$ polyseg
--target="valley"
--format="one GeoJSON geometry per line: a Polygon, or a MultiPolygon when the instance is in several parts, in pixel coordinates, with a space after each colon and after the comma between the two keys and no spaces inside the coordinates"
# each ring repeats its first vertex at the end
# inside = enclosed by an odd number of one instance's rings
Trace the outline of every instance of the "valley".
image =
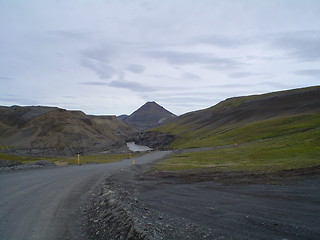
{"type": "MultiPolygon", "coordinates": [[[[227,99],[209,108],[176,116],[154,102],[149,102],[130,115],[122,116],[91,116],[84,113],[55,108],[41,107],[0,107],[1,150],[0,159],[28,164],[37,161],[44,160],[61,167],[52,166],[16,171],[17,167],[1,168],[0,175],[7,184],[2,186],[3,197],[11,191],[7,186],[15,184],[19,177],[39,175],[44,179],[55,172],[54,178],[62,178],[63,172],[69,172],[84,185],[82,202],[76,201],[76,206],[71,207],[67,199],[74,199],[79,186],[71,185],[67,193],[58,188],[50,189],[61,196],[55,204],[66,206],[61,208],[45,204],[44,199],[38,199],[41,211],[55,211],[66,222],[72,219],[78,219],[76,224],[68,228],[55,223],[55,218],[48,216],[48,239],[56,239],[55,230],[67,234],[58,239],[315,239],[320,233],[318,226],[319,219],[320,133],[320,86],[227,99]],[[78,164],[77,159],[79,153],[82,166],[65,166],[78,164]],[[77,232],[77,236],[72,236],[71,232],[77,232]],[[90,176],[90,180],[86,180],[85,176],[90,176]]],[[[3,199],[1,209],[4,218],[16,225],[13,215],[8,214],[9,200],[3,199]]],[[[22,227],[18,236],[27,235],[34,239],[47,234],[44,229],[36,237],[27,231],[32,229],[22,227]]],[[[18,192],[30,194],[27,182],[24,190],[18,192]]],[[[2,229],[5,234],[12,234],[2,229]]],[[[52,185],[48,179],[47,186],[52,185]]]]}

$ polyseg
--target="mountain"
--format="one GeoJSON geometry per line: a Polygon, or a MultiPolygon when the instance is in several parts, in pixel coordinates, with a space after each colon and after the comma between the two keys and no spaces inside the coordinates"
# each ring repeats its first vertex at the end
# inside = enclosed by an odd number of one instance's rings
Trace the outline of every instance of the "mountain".
{"type": "Polygon", "coordinates": [[[136,130],[124,122],[116,118],[116,116],[91,116],[79,111],[70,111],[54,107],[47,107],[37,106],[25,107],[14,106],[10,107],[0,107],[0,144],[11,149],[41,149],[45,148],[58,149],[66,148],[85,149],[104,147],[110,146],[114,144],[123,143],[128,136],[134,134],[136,130]]]}
{"type": "Polygon", "coordinates": [[[176,115],[175,115],[164,108],[155,102],[148,102],[142,106],[137,110],[130,115],[131,116],[126,117],[124,121],[141,131],[142,131],[153,128],[159,126],[172,119],[176,117],[176,115]]]}
{"type": "Polygon", "coordinates": [[[144,139],[153,139],[155,142],[158,134],[167,134],[173,142],[171,146],[182,148],[216,146],[216,145],[231,144],[238,141],[244,141],[257,140],[270,137],[278,133],[273,129],[282,129],[283,134],[291,133],[295,130],[302,131],[309,129],[316,129],[320,124],[320,86],[312,87],[250,96],[230,98],[223,101],[212,107],[206,109],[188,113],[180,116],[166,124],[144,135],[144,139]]]}
{"type": "Polygon", "coordinates": [[[125,119],[129,117],[129,115],[125,114],[117,116],[117,118],[124,121],[125,119]]]}

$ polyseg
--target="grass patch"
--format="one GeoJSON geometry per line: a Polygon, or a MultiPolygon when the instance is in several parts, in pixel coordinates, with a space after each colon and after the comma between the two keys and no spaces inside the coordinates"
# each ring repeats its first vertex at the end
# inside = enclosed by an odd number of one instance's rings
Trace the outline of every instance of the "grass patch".
{"type": "MultiPolygon", "coordinates": [[[[58,166],[71,165],[73,165],[78,164],[78,160],[77,156],[71,157],[51,157],[53,158],[39,157],[19,156],[1,153],[0,154],[0,159],[6,160],[19,161],[25,164],[25,163],[29,163],[41,160],[45,160],[53,163],[58,166]]],[[[96,155],[80,156],[80,164],[97,163],[108,163],[122,160],[128,158],[129,158],[129,154],[112,154],[108,155],[96,155]]],[[[137,155],[131,155],[133,157],[137,155]]]]}
{"type": "MultiPolygon", "coordinates": [[[[172,148],[189,148],[206,147],[227,145],[236,143],[240,143],[262,139],[271,138],[293,134],[316,128],[320,126],[320,114],[309,114],[307,115],[300,115],[285,117],[281,117],[247,124],[243,126],[230,125],[218,128],[212,129],[209,127],[180,134],[177,138],[171,145],[172,148]]],[[[170,130],[171,127],[178,131],[178,126],[172,123],[172,126],[168,125],[166,130],[170,130]]],[[[167,131],[169,133],[173,134],[173,132],[167,131]]]]}
{"type": "Polygon", "coordinates": [[[320,165],[320,128],[302,132],[294,132],[283,136],[279,136],[260,142],[253,142],[235,147],[231,147],[193,153],[179,154],[174,155],[170,158],[159,163],[156,167],[157,170],[171,170],[175,171],[180,170],[186,170],[202,168],[208,168],[214,171],[244,171],[267,172],[275,172],[275,171],[301,168],[320,165]]]}

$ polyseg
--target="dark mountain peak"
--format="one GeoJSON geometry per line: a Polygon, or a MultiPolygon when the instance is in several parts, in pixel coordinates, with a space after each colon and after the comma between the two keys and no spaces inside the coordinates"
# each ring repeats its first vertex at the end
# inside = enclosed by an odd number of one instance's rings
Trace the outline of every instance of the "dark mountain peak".
{"type": "Polygon", "coordinates": [[[142,131],[145,130],[159,126],[171,119],[175,117],[176,117],[176,115],[167,110],[154,101],[149,101],[142,106],[125,119],[125,121],[129,123],[131,125],[142,131]]]}
{"type": "Polygon", "coordinates": [[[126,114],[122,114],[122,115],[117,116],[117,118],[123,121],[128,117],[130,116],[126,114]]]}
{"type": "Polygon", "coordinates": [[[146,103],[133,113],[130,116],[137,114],[157,114],[161,113],[174,116],[176,115],[172,113],[167,110],[163,107],[157,103],[153,101],[150,101],[146,103]]]}

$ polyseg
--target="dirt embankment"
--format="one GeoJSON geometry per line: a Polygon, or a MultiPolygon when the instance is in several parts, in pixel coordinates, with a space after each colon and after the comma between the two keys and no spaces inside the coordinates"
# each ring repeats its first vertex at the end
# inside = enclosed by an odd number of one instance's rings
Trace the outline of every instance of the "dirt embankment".
{"type": "Polygon", "coordinates": [[[151,165],[135,165],[130,168],[121,170],[100,184],[91,195],[90,204],[83,207],[82,212],[86,222],[83,228],[87,234],[86,239],[316,239],[320,232],[318,225],[320,218],[318,205],[320,197],[320,167],[281,172],[270,175],[249,174],[244,172],[232,173],[187,172],[183,173],[150,172],[151,165]]]}

